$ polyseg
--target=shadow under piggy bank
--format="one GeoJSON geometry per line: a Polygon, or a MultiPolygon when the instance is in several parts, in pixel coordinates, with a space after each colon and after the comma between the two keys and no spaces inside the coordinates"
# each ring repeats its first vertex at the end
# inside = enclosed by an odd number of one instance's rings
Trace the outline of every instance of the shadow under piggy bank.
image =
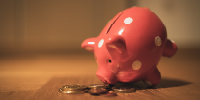
{"type": "Polygon", "coordinates": [[[159,84],[156,86],[151,87],[147,86],[144,82],[140,81],[135,83],[120,83],[114,84],[117,86],[130,85],[135,88],[136,88],[136,90],[151,89],[165,88],[176,87],[182,86],[190,84],[193,84],[190,82],[178,79],[169,78],[163,77],[161,80],[160,84],[159,84]]]}

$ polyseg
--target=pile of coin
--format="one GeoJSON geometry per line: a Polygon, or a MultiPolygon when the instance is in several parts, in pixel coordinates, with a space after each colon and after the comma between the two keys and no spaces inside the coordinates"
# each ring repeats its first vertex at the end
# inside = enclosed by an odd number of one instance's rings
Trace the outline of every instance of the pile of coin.
{"type": "Polygon", "coordinates": [[[59,92],[63,93],[72,94],[88,93],[92,95],[99,96],[99,95],[104,96],[117,96],[117,93],[131,93],[136,91],[134,87],[128,86],[113,85],[99,84],[91,84],[89,85],[66,85],[59,89],[59,92]]]}

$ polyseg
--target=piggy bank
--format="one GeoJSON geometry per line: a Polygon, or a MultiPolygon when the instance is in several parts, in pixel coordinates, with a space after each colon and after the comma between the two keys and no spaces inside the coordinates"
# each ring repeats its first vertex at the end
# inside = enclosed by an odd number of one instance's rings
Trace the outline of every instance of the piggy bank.
{"type": "Polygon", "coordinates": [[[81,47],[89,51],[94,53],[95,58],[98,65],[98,69],[96,73],[97,76],[102,82],[110,84],[114,84],[118,82],[128,83],[132,82],[143,81],[150,86],[154,86],[160,83],[161,75],[157,68],[157,64],[162,56],[169,57],[173,56],[177,50],[177,47],[175,43],[167,38],[167,34],[165,26],[158,17],[157,15],[152,12],[147,8],[133,7],[118,13],[115,17],[108,22],[99,35],[100,36],[89,38],[83,41],[81,47]]]}

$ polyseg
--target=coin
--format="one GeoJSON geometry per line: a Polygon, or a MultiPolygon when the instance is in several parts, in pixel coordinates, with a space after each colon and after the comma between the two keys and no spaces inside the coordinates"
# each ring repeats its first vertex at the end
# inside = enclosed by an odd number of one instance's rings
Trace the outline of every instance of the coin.
{"type": "Polygon", "coordinates": [[[87,92],[87,87],[84,85],[66,85],[59,89],[59,92],[64,93],[72,94],[79,93],[83,93],[87,92]]]}
{"type": "Polygon", "coordinates": [[[103,96],[109,97],[113,96],[117,96],[117,93],[113,91],[109,91],[104,95],[103,96]]]}
{"type": "Polygon", "coordinates": [[[63,85],[63,90],[68,91],[79,90],[83,90],[87,89],[87,86],[83,85],[65,85],[64,87],[63,85]]]}
{"type": "Polygon", "coordinates": [[[109,87],[103,84],[91,84],[86,86],[91,89],[94,88],[102,88],[107,89],[105,88],[109,87]]]}
{"type": "Polygon", "coordinates": [[[102,88],[93,88],[91,89],[87,92],[93,95],[97,95],[104,94],[108,92],[106,89],[102,88]]]}
{"type": "Polygon", "coordinates": [[[63,93],[72,94],[79,94],[86,93],[86,91],[82,90],[64,90],[61,88],[60,87],[59,92],[63,93]]]}
{"type": "Polygon", "coordinates": [[[131,87],[114,87],[111,89],[115,92],[120,93],[128,93],[135,92],[137,90],[135,88],[131,87]]]}

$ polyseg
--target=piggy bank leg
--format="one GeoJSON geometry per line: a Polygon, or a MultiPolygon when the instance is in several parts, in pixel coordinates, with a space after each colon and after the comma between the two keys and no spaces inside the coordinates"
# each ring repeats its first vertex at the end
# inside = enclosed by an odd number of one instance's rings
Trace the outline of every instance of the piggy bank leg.
{"type": "Polygon", "coordinates": [[[155,86],[160,83],[161,79],[161,75],[157,68],[144,79],[144,83],[145,83],[149,86],[155,86]]]}

